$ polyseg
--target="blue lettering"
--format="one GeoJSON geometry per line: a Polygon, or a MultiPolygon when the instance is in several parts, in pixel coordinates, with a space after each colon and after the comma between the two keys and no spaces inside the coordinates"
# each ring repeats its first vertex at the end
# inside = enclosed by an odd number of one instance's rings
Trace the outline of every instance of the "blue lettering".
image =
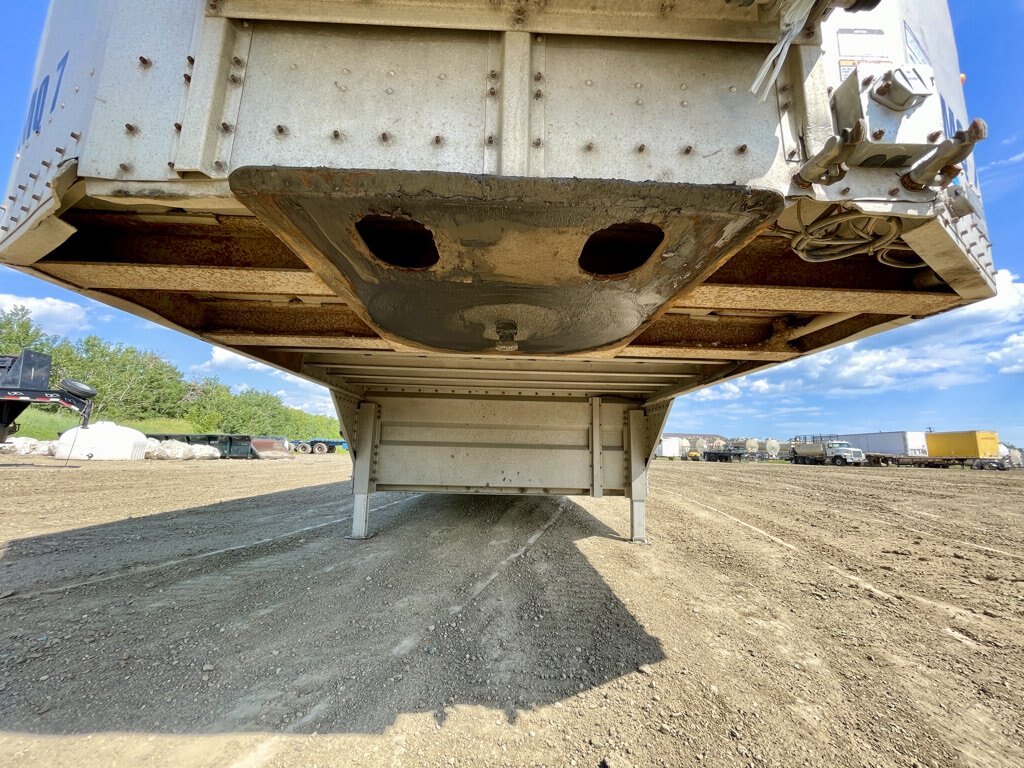
{"type": "Polygon", "coordinates": [[[49,85],[49,76],[45,76],[37,91],[38,95],[36,99],[35,111],[33,119],[33,129],[37,134],[41,129],[42,119],[45,107],[46,98],[49,85]]]}

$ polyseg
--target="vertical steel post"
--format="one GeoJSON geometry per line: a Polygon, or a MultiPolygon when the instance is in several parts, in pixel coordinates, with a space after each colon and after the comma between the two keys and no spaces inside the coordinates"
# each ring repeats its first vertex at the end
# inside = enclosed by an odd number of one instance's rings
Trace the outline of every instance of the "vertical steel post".
{"type": "Polygon", "coordinates": [[[368,539],[368,517],[370,494],[373,489],[372,472],[375,459],[380,406],[374,403],[365,402],[360,404],[357,414],[356,442],[353,448],[353,477],[352,486],[354,497],[352,528],[350,539],[368,539]]]}
{"type": "Polygon", "coordinates": [[[626,486],[631,506],[630,537],[633,542],[646,542],[646,522],[645,507],[648,487],[647,480],[647,464],[648,454],[646,438],[646,416],[643,410],[630,410],[628,414],[628,464],[629,474],[627,478],[626,486]]]}
{"type": "Polygon", "coordinates": [[[595,499],[603,496],[603,457],[601,411],[601,397],[592,397],[591,402],[592,407],[591,436],[592,483],[591,494],[595,499]]]}

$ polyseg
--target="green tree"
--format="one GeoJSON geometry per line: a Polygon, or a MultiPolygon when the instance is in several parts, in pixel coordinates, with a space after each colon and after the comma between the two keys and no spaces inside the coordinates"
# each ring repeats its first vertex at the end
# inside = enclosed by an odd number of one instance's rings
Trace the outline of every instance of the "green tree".
{"type": "Polygon", "coordinates": [[[57,343],[58,338],[45,334],[41,328],[32,321],[30,311],[25,306],[17,305],[9,310],[0,309],[0,355],[18,355],[23,349],[30,348],[42,352],[46,352],[57,343]]]}

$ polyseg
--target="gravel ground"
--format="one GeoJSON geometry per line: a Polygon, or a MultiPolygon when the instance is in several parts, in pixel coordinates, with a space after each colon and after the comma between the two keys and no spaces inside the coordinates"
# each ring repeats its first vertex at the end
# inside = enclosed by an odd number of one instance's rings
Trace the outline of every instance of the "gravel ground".
{"type": "Polygon", "coordinates": [[[627,543],[627,504],[621,499],[376,494],[368,542],[345,539],[351,507],[348,458],[330,455],[293,461],[88,464],[66,469],[47,459],[2,459],[0,484],[0,765],[35,766],[535,766],[1024,766],[1024,473],[658,462],[652,470],[648,546],[627,543]]]}

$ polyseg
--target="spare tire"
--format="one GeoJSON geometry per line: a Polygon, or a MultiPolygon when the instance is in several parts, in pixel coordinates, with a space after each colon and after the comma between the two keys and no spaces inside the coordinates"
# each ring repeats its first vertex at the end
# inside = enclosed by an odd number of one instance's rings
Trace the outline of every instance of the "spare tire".
{"type": "Polygon", "coordinates": [[[97,396],[97,391],[91,387],[81,382],[71,379],[63,378],[60,383],[61,388],[72,395],[85,400],[91,400],[97,396]]]}

